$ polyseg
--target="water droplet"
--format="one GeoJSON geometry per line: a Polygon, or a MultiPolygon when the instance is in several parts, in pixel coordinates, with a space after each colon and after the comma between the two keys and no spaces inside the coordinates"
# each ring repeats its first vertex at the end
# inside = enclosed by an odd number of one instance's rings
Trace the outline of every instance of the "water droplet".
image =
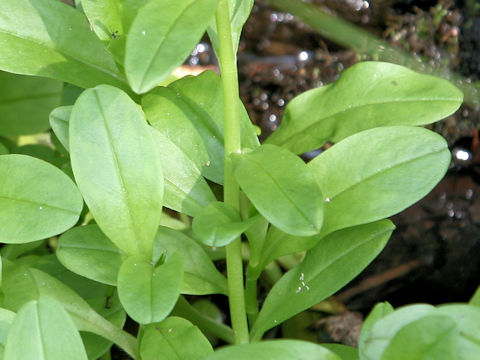
{"type": "Polygon", "coordinates": [[[137,265],[137,263],[135,263],[132,265],[136,267],[137,265]]]}
{"type": "Polygon", "coordinates": [[[146,35],[146,31],[144,30],[140,33],[144,36],[146,35]]]}
{"type": "Polygon", "coordinates": [[[168,330],[169,333],[172,333],[173,331],[172,327],[171,329],[170,327],[168,330]]]}
{"type": "Polygon", "coordinates": [[[304,279],[304,273],[301,273],[300,278],[299,276],[299,280],[303,281],[304,279]]]}
{"type": "Polygon", "coordinates": [[[302,62],[304,62],[308,60],[309,60],[310,56],[309,52],[305,51],[301,51],[298,55],[298,60],[302,62]]]}
{"type": "Polygon", "coordinates": [[[43,210],[43,207],[41,206],[39,206],[39,210],[43,210]]]}
{"type": "Polygon", "coordinates": [[[211,247],[212,251],[216,251],[217,249],[217,247],[215,246],[213,246],[211,247]]]}
{"type": "Polygon", "coordinates": [[[24,273],[24,276],[28,276],[28,274],[26,273],[24,273]]]}
{"type": "Polygon", "coordinates": [[[209,167],[211,164],[210,160],[209,162],[208,160],[205,164],[205,166],[209,167]]]}
{"type": "Polygon", "coordinates": [[[302,287],[298,287],[296,291],[296,294],[300,293],[302,291],[302,287]]]}
{"type": "Polygon", "coordinates": [[[310,289],[310,288],[307,284],[305,287],[308,292],[310,289]]]}
{"type": "Polygon", "coordinates": [[[273,321],[275,324],[279,322],[277,320],[273,320],[273,321]]]}
{"type": "Polygon", "coordinates": [[[325,198],[325,202],[329,202],[332,200],[329,198],[325,198]]]}
{"type": "Polygon", "coordinates": [[[272,122],[276,122],[277,118],[278,117],[274,114],[271,114],[269,117],[269,121],[272,122]]]}
{"type": "Polygon", "coordinates": [[[238,154],[242,154],[242,150],[240,149],[238,149],[237,152],[238,154]]]}

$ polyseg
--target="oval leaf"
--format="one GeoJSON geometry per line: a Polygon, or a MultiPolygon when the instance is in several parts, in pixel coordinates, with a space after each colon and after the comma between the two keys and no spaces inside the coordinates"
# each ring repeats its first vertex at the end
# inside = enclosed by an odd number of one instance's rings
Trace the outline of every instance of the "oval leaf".
{"type": "Polygon", "coordinates": [[[0,42],[2,46],[2,51],[0,55],[0,69],[7,71],[21,74],[36,75],[58,79],[83,87],[91,87],[101,84],[110,84],[128,89],[125,79],[120,74],[113,58],[107,51],[102,43],[89,28],[83,13],[59,1],[39,0],[32,2],[28,0],[6,0],[0,2],[0,13],[5,15],[0,18],[0,42]]]}
{"type": "Polygon", "coordinates": [[[154,268],[150,263],[137,256],[129,257],[121,266],[118,276],[118,291],[120,300],[125,309],[130,317],[141,324],[147,324],[163,320],[172,310],[180,294],[184,269],[182,258],[177,252],[168,258],[166,262],[154,268]]]}
{"type": "Polygon", "coordinates": [[[6,309],[0,308],[0,359],[4,359],[4,354],[7,338],[11,325],[13,322],[15,318],[16,314],[13,312],[6,309]]]}
{"type": "Polygon", "coordinates": [[[0,115],[0,135],[11,135],[34,134],[42,132],[49,128],[48,119],[48,115],[51,110],[60,104],[63,86],[61,82],[49,79],[29,76],[23,76],[0,71],[0,115]]]}
{"type": "Polygon", "coordinates": [[[77,222],[83,206],[83,202],[80,194],[74,183],[60,170],[52,165],[37,159],[23,155],[0,155],[0,242],[7,243],[25,243],[50,237],[65,231],[71,227],[77,222]]]}
{"type": "Polygon", "coordinates": [[[84,12],[87,17],[92,28],[100,39],[109,41],[115,39],[123,34],[123,30],[121,14],[121,9],[122,1],[120,4],[116,1],[112,0],[82,0],[81,4],[84,12]]]}
{"type": "Polygon", "coordinates": [[[310,359],[333,360],[342,360],[338,356],[319,345],[305,341],[293,340],[275,340],[246,344],[230,346],[225,347],[218,350],[204,360],[217,360],[240,359],[271,360],[271,359],[280,360],[301,360],[310,359]]]}
{"type": "Polygon", "coordinates": [[[213,352],[211,344],[198,328],[185,319],[177,317],[170,317],[157,324],[152,324],[145,327],[141,342],[140,351],[142,358],[150,360],[201,360],[213,352]]]}
{"type": "Polygon", "coordinates": [[[348,136],[364,130],[380,126],[403,125],[425,125],[439,120],[455,112],[462,103],[463,95],[459,89],[445,80],[433,76],[420,74],[399,65],[380,62],[361,62],[347,69],[334,84],[308,91],[298,96],[289,103],[279,127],[266,141],[286,148],[296,153],[304,153],[319,148],[328,141],[337,142],[348,136]]]}
{"type": "Polygon", "coordinates": [[[55,108],[50,114],[49,119],[50,125],[55,134],[62,145],[64,146],[67,151],[69,151],[69,121],[71,113],[73,106],[63,106],[55,108]]]}
{"type": "Polygon", "coordinates": [[[268,295],[256,321],[252,329],[252,337],[259,340],[264,332],[279,324],[285,320],[323,300],[337,291],[361,272],[378,254],[386,244],[394,228],[393,224],[387,220],[382,221],[350,228],[335,232],[320,240],[314,248],[308,251],[304,260],[297,266],[285,274],[274,286],[268,295]]]}
{"type": "Polygon", "coordinates": [[[69,124],[69,135],[71,162],[76,181],[92,214],[102,231],[124,252],[129,255],[141,253],[150,258],[156,231],[160,221],[163,195],[163,178],[159,154],[143,114],[137,105],[122,90],[106,85],[102,85],[92,89],[86,90],[78,99],[72,111],[69,124]]]}
{"type": "Polygon", "coordinates": [[[158,259],[163,253],[172,254],[177,252],[184,258],[184,273],[181,293],[185,294],[196,295],[203,295],[219,293],[227,295],[228,292],[226,279],[217,269],[203,248],[193,239],[180,232],[161,226],[158,231],[154,246],[154,251],[153,258],[158,259]]]}
{"type": "Polygon", "coordinates": [[[209,246],[225,246],[238,237],[250,227],[257,218],[251,218],[244,222],[240,221],[240,213],[232,206],[222,202],[213,202],[206,207],[193,219],[192,226],[193,231],[200,241],[209,246]]]}
{"type": "Polygon", "coordinates": [[[184,61],[201,38],[216,10],[217,0],[178,0],[174,2],[166,0],[150,1],[140,9],[131,26],[127,37],[125,61],[125,68],[128,80],[134,91],[138,93],[144,93],[151,89],[168,76],[170,72],[184,61]]]}
{"type": "Polygon", "coordinates": [[[45,296],[37,301],[32,301],[25,304],[18,313],[10,329],[5,350],[4,360],[56,360],[60,359],[83,360],[87,360],[87,356],[80,336],[72,320],[59,302],[45,296]]]}
{"type": "Polygon", "coordinates": [[[358,133],[336,144],[307,164],[315,175],[325,197],[323,235],[335,230],[381,219],[398,213],[422,198],[438,183],[447,171],[450,161],[450,154],[446,142],[440,135],[423,128],[398,126],[377,128],[358,133]]]}
{"type": "Polygon", "coordinates": [[[272,145],[264,145],[249,153],[241,155],[233,155],[234,176],[237,182],[253,204],[264,217],[281,230],[292,235],[308,236],[318,234],[322,225],[323,213],[323,200],[321,191],[311,171],[301,159],[288,151],[272,145]]]}
{"type": "Polygon", "coordinates": [[[164,206],[191,216],[195,216],[204,207],[216,200],[208,184],[202,176],[200,171],[193,161],[174,143],[168,138],[161,133],[150,127],[151,132],[158,150],[162,154],[169,154],[163,160],[162,164],[165,184],[164,206]]]}
{"type": "Polygon", "coordinates": [[[119,270],[126,257],[100,230],[97,225],[90,225],[72,228],[60,237],[56,254],[59,260],[66,268],[75,273],[90,279],[106,284],[115,286],[119,270]]]}

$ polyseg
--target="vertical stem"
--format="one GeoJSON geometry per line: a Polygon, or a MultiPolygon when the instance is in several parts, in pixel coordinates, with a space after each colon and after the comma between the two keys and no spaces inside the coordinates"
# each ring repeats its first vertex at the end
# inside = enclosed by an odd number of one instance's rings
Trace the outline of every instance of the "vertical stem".
{"type": "MultiPolygon", "coordinates": [[[[224,202],[239,209],[239,188],[233,176],[230,155],[241,151],[239,108],[238,103],[239,91],[236,58],[232,42],[230,19],[228,4],[228,0],[219,0],[216,16],[219,46],[219,59],[223,90],[224,130],[225,163],[224,167],[224,202]]],[[[247,343],[249,338],[245,307],[244,289],[243,266],[241,250],[241,241],[238,237],[226,247],[226,252],[229,298],[230,312],[232,326],[236,343],[247,343]]]]}

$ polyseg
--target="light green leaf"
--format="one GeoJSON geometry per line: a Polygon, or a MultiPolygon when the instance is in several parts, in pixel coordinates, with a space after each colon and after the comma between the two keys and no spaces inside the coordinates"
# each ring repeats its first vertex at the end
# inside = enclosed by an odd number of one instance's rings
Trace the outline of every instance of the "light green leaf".
{"type": "Polygon", "coordinates": [[[140,8],[128,32],[125,57],[125,69],[129,83],[135,92],[144,93],[153,88],[162,80],[166,78],[172,70],[184,61],[201,38],[216,9],[217,0],[178,0],[174,2],[167,0],[149,1],[145,6],[140,8]]]}
{"type": "Polygon", "coordinates": [[[112,341],[116,343],[130,354],[135,354],[136,348],[136,342],[133,337],[120,331],[121,330],[105,319],[92,309],[87,302],[71,289],[58,280],[44,272],[39,270],[22,266],[10,266],[4,270],[3,289],[5,296],[5,300],[3,306],[7,309],[14,311],[18,311],[24,304],[30,301],[39,299],[46,296],[51,297],[60,302],[72,318],[79,331],[86,331],[94,333],[112,341]]]}
{"type": "Polygon", "coordinates": [[[385,303],[380,303],[376,304],[367,317],[363,323],[359,340],[359,347],[363,349],[365,345],[366,339],[368,339],[371,330],[375,323],[381,319],[394,311],[393,307],[387,302],[383,302],[385,303]]]}
{"type": "Polygon", "coordinates": [[[446,141],[439,135],[424,128],[400,126],[370,129],[351,136],[336,144],[307,164],[315,175],[325,197],[323,235],[339,229],[377,220],[396,214],[428,194],[444,175],[450,163],[450,154],[446,141]]]}
{"type": "Polygon", "coordinates": [[[383,352],[384,352],[391,340],[403,327],[412,322],[420,319],[430,314],[435,314],[436,309],[433,306],[425,304],[416,304],[399,309],[381,318],[372,325],[367,331],[367,336],[363,336],[363,341],[359,345],[359,349],[361,360],[369,360],[380,359],[383,352]]]}
{"type": "Polygon", "coordinates": [[[322,225],[323,215],[323,200],[321,191],[311,171],[300,158],[286,150],[272,145],[264,145],[244,155],[233,154],[233,165],[235,178],[242,189],[259,212],[274,225],[285,232],[294,235],[307,236],[319,233],[322,225]]]}
{"type": "Polygon", "coordinates": [[[62,145],[64,146],[67,151],[69,151],[69,121],[71,113],[73,106],[62,106],[56,108],[50,113],[49,118],[50,125],[52,129],[62,145]]]}
{"type": "Polygon", "coordinates": [[[204,207],[216,200],[214,195],[198,168],[177,145],[161,133],[150,127],[150,130],[158,150],[162,154],[169,154],[162,159],[162,163],[165,185],[164,206],[191,216],[195,216],[204,207]]]}
{"type": "Polygon", "coordinates": [[[61,304],[51,298],[44,297],[36,301],[32,301],[25,304],[18,313],[10,329],[7,340],[4,359],[7,360],[57,360],[61,359],[82,360],[87,360],[87,356],[80,336],[72,320],[63,308],[61,304]]]}
{"type": "Polygon", "coordinates": [[[310,359],[333,360],[341,360],[341,358],[319,345],[308,342],[296,340],[275,340],[223,347],[214,353],[204,360],[218,360],[241,359],[270,360],[301,360],[310,359]]]}
{"type": "Polygon", "coordinates": [[[150,360],[201,360],[213,352],[212,346],[207,339],[198,328],[185,319],[178,317],[170,317],[157,324],[152,324],[145,327],[141,343],[140,351],[142,358],[150,360]]]}
{"type": "Polygon", "coordinates": [[[259,339],[265,331],[279,324],[285,320],[323,300],[337,291],[361,272],[378,254],[382,250],[389,238],[394,228],[393,224],[387,220],[377,222],[350,228],[335,232],[324,238],[312,249],[308,251],[304,260],[300,264],[289,271],[276,283],[268,295],[251,332],[254,339],[259,339]]]}
{"type": "Polygon", "coordinates": [[[153,257],[156,261],[163,253],[172,254],[177,252],[184,258],[184,273],[181,293],[185,294],[196,295],[203,295],[220,293],[226,295],[228,291],[226,279],[217,269],[201,246],[193,239],[180,232],[164,227],[159,227],[154,247],[154,252],[153,257]]]}
{"type": "MultiPolygon", "coordinates": [[[[233,49],[236,54],[238,48],[238,44],[240,39],[242,28],[249,16],[253,6],[255,0],[228,0],[229,9],[230,15],[231,29],[233,49]]],[[[218,54],[218,36],[215,19],[212,19],[207,29],[209,37],[214,47],[216,53],[218,54]]]]}
{"type": "Polygon", "coordinates": [[[206,245],[211,246],[225,246],[238,237],[250,227],[254,223],[257,218],[251,218],[245,221],[241,221],[239,212],[232,206],[222,202],[213,202],[203,209],[193,220],[192,225],[192,229],[197,238],[206,245]]]}
{"type": "Polygon", "coordinates": [[[148,324],[161,321],[171,312],[180,294],[184,270],[182,257],[177,253],[175,253],[166,260],[166,262],[155,267],[150,263],[137,256],[131,256],[123,263],[120,269],[117,282],[120,301],[130,317],[141,324],[148,324]]]}
{"type": "Polygon", "coordinates": [[[413,360],[449,360],[457,358],[458,329],[454,321],[447,316],[437,315],[431,315],[414,321],[408,324],[398,331],[388,345],[382,355],[380,359],[385,360],[402,360],[406,359],[413,360]]]}
{"type": "Polygon", "coordinates": [[[11,325],[12,324],[14,320],[16,315],[15,313],[11,311],[6,309],[0,308],[0,359],[4,360],[4,354],[7,338],[11,325]]]}
{"type": "Polygon", "coordinates": [[[90,24],[97,35],[102,40],[109,41],[123,35],[123,30],[121,14],[121,5],[118,1],[110,0],[82,0],[82,6],[83,10],[88,19],[90,24]]]}
{"type": "Polygon", "coordinates": [[[0,229],[0,242],[7,243],[23,243],[43,239],[64,232],[77,222],[83,206],[83,202],[79,192],[75,185],[63,172],[52,165],[37,159],[23,155],[0,155],[0,229]]]}
{"type": "Polygon", "coordinates": [[[2,49],[0,56],[0,69],[11,72],[22,74],[43,76],[61,80],[83,87],[92,87],[99,84],[110,84],[128,89],[125,80],[119,72],[112,56],[108,53],[103,44],[89,28],[84,15],[79,11],[59,1],[41,0],[5,0],[0,3],[0,11],[3,15],[0,19],[0,42],[2,49]]]}
{"type": "Polygon", "coordinates": [[[122,263],[127,257],[101,232],[97,225],[89,225],[74,228],[66,232],[60,237],[56,254],[59,260],[66,268],[75,273],[88,278],[105,284],[116,285],[118,272],[122,263]]]}
{"type": "Polygon", "coordinates": [[[13,135],[34,134],[42,132],[49,128],[48,119],[48,114],[52,109],[60,104],[63,85],[60,81],[29,76],[18,75],[0,71],[0,135],[13,135]]]}
{"type": "Polygon", "coordinates": [[[138,106],[122,90],[106,85],[101,85],[93,89],[86,90],[78,99],[73,108],[69,123],[69,135],[71,162],[76,181],[91,212],[97,223],[106,236],[126,254],[142,254],[150,259],[154,239],[161,215],[163,191],[163,177],[159,153],[143,114],[138,106]]]}
{"type": "Polygon", "coordinates": [[[379,62],[361,62],[347,69],[334,84],[308,91],[294,98],[287,106],[281,125],[268,139],[267,143],[275,144],[287,148],[296,153],[302,153],[319,148],[327,141],[337,142],[350,135],[368,129],[381,126],[402,125],[425,125],[439,120],[453,113],[461,105],[463,98],[461,91],[444,79],[417,73],[407,68],[394,64],[379,62]]]}

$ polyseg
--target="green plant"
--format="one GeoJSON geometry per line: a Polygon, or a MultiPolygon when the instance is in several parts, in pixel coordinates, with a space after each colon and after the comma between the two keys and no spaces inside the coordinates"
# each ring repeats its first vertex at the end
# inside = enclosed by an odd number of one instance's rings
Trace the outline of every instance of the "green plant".
{"type": "MultiPolygon", "coordinates": [[[[292,340],[260,341],[266,331],[332,295],[355,276],[382,250],[395,226],[386,218],[400,211],[427,194],[446,172],[451,157],[445,141],[439,135],[420,127],[453,113],[462,102],[462,93],[448,82],[387,63],[365,62],[348,69],[336,83],[306,92],[291,101],[278,130],[261,146],[238,95],[236,51],[241,29],[254,1],[224,0],[76,1],[77,8],[52,0],[0,0],[0,67],[2,71],[0,96],[6,109],[0,120],[0,134],[9,136],[0,149],[0,230],[2,269],[0,323],[0,357],[7,359],[96,359],[104,355],[114,342],[135,359],[314,359],[357,359],[357,349],[292,340]],[[187,56],[206,30],[218,55],[222,77],[210,71],[158,86],[187,56]],[[218,311],[213,302],[192,305],[183,295],[213,295],[228,295],[231,327],[213,318],[218,311]],[[19,148],[16,136],[46,130],[51,125],[55,149],[39,146],[19,148]],[[305,256],[283,275],[278,273],[278,258],[304,252],[305,256]],[[307,164],[296,155],[321,147],[328,141],[336,144],[307,164]],[[39,119],[18,120],[15,110],[29,106],[39,112],[39,119]],[[261,288],[271,288],[259,310],[258,283],[262,272],[270,275],[261,288]],[[123,330],[127,313],[140,328],[135,336],[123,330]],[[6,72],[49,77],[87,89],[80,92],[77,88],[54,81],[15,75],[6,72]],[[214,352],[208,338],[235,345],[214,352]],[[226,259],[226,277],[216,268],[214,261],[226,259]],[[43,110],[62,104],[50,113],[50,123],[45,123],[43,110]],[[15,91],[30,94],[19,105],[15,91]],[[177,211],[179,218],[162,211],[163,207],[177,211]]],[[[423,307],[408,319],[423,321],[403,331],[409,324],[392,320],[388,304],[376,307],[362,332],[360,359],[397,359],[403,342],[411,342],[422,351],[426,342],[412,340],[418,332],[448,330],[450,351],[457,351],[460,332],[465,360],[478,344],[478,332],[461,322],[462,312],[478,316],[475,304],[456,309],[423,307]],[[370,345],[372,339],[392,322],[398,330],[383,356],[378,346],[370,345]]]]}

